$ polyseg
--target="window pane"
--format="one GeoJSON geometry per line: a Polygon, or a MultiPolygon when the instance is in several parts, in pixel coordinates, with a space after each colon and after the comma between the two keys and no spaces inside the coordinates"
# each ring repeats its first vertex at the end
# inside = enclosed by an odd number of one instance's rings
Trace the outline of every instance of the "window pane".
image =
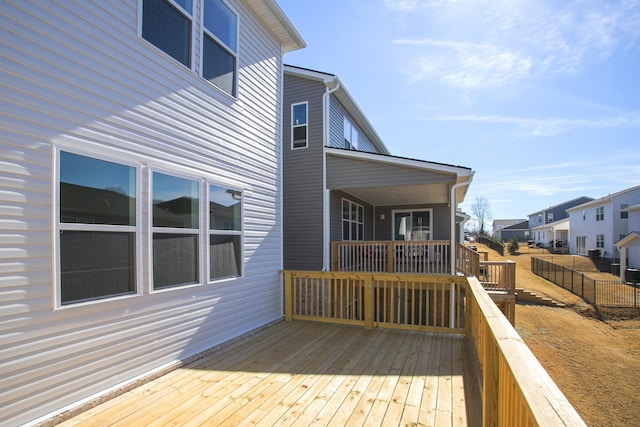
{"type": "Polygon", "coordinates": [[[205,0],[204,7],[204,26],[223,43],[235,53],[237,52],[237,18],[234,12],[221,0],[205,0]]]}
{"type": "Polygon", "coordinates": [[[294,148],[306,147],[307,143],[307,130],[306,126],[299,126],[294,128],[293,129],[293,137],[294,139],[293,144],[294,148]]]}
{"type": "Polygon", "coordinates": [[[360,222],[364,221],[364,210],[363,206],[358,206],[358,208],[357,221],[361,221],[360,222]]]}
{"type": "Polygon", "coordinates": [[[65,152],[60,152],[60,222],[67,223],[103,224],[118,225],[136,225],[136,168],[65,152]]]}
{"type": "Polygon", "coordinates": [[[210,280],[218,279],[230,277],[236,277],[241,275],[242,256],[241,251],[240,236],[236,235],[233,236],[213,235],[210,238],[210,280]]]}
{"type": "Polygon", "coordinates": [[[343,240],[347,241],[350,240],[350,222],[348,221],[343,221],[343,240]]]}
{"type": "Polygon", "coordinates": [[[347,201],[343,200],[342,206],[343,208],[343,219],[347,219],[346,220],[350,219],[350,203],[347,201]]]}
{"type": "Polygon", "coordinates": [[[65,230],[60,232],[61,298],[62,304],[109,297],[119,295],[135,293],[135,238],[134,233],[79,231],[73,231],[65,230]]]}
{"type": "Polygon", "coordinates": [[[307,123],[307,104],[297,104],[299,105],[294,105],[293,110],[292,121],[292,125],[303,125],[307,123]]]}
{"type": "Polygon", "coordinates": [[[179,5],[186,11],[190,14],[192,14],[192,0],[175,0],[175,2],[179,5]]]}
{"type": "Polygon", "coordinates": [[[172,6],[166,0],[144,0],[143,7],[142,37],[184,65],[190,68],[191,21],[172,6]]]}
{"type": "Polygon", "coordinates": [[[154,289],[159,289],[167,287],[196,283],[198,282],[198,236],[190,234],[168,234],[154,233],[153,238],[153,285],[154,289]]]}
{"type": "Polygon", "coordinates": [[[210,204],[209,210],[210,218],[210,229],[214,230],[226,230],[241,231],[241,191],[228,189],[210,184],[209,190],[210,204]]]}
{"type": "Polygon", "coordinates": [[[153,173],[153,227],[160,227],[185,228],[195,229],[199,228],[199,185],[197,182],[160,173],[153,173]]]}
{"type": "Polygon", "coordinates": [[[230,95],[235,96],[235,57],[231,54],[222,48],[210,37],[205,35],[203,41],[203,77],[230,95]]]}

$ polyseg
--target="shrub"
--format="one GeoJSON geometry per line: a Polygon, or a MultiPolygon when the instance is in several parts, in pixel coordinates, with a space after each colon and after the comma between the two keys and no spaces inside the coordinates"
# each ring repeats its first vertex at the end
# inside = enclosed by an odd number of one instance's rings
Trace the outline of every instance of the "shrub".
{"type": "Polygon", "coordinates": [[[519,250],[519,246],[517,238],[513,237],[509,242],[508,249],[509,253],[513,255],[514,254],[519,250]]]}

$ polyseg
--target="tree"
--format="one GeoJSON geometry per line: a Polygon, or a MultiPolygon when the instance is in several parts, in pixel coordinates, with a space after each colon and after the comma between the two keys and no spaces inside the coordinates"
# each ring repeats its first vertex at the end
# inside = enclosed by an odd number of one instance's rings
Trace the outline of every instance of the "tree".
{"type": "Polygon", "coordinates": [[[478,234],[482,236],[487,234],[485,231],[485,224],[491,217],[491,212],[490,205],[487,199],[482,197],[476,197],[475,201],[471,207],[472,213],[476,220],[478,224],[479,229],[478,234]]]}
{"type": "Polygon", "coordinates": [[[516,237],[514,237],[509,241],[508,250],[511,255],[514,255],[519,249],[519,245],[518,241],[516,237]]]}

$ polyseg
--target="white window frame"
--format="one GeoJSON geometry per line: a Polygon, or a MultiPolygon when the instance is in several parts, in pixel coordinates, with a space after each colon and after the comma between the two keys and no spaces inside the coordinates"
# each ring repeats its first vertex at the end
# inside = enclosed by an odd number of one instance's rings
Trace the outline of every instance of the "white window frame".
{"type": "Polygon", "coordinates": [[[54,290],[53,295],[54,299],[53,306],[54,310],[64,309],[101,303],[117,300],[142,296],[143,282],[142,270],[140,266],[143,245],[142,234],[142,169],[140,164],[123,160],[114,153],[105,154],[54,145],[53,150],[53,172],[54,176],[52,193],[54,202],[52,207],[54,220],[53,231],[53,272],[54,290]],[[66,230],[75,231],[120,232],[133,233],[135,238],[134,251],[135,261],[134,259],[135,275],[134,292],[122,295],[106,296],[84,301],[62,304],[61,252],[60,239],[61,232],[66,230]],[[136,219],[136,226],[75,223],[62,223],[60,215],[61,202],[60,197],[60,163],[61,151],[134,168],[136,179],[136,187],[135,191],[136,203],[135,211],[136,219]]]}
{"type": "Polygon", "coordinates": [[[303,102],[295,103],[291,104],[291,150],[303,149],[308,148],[309,136],[309,109],[308,100],[303,102]],[[294,111],[295,107],[300,105],[305,105],[306,111],[306,120],[304,124],[296,124],[293,122],[294,118],[294,111]],[[294,129],[298,128],[301,127],[306,127],[305,142],[304,146],[295,147],[295,143],[294,134],[294,129]]]}
{"type": "Polygon", "coordinates": [[[351,200],[342,197],[341,208],[341,232],[343,241],[363,241],[365,233],[365,215],[364,206],[351,200]],[[344,239],[344,225],[347,221],[349,225],[349,239],[344,239]],[[349,219],[344,219],[344,208],[346,202],[349,207],[349,219]],[[354,206],[356,209],[356,219],[352,216],[354,206]],[[353,233],[353,227],[355,227],[356,239],[352,239],[353,233]],[[362,211],[362,219],[358,218],[358,212],[362,211]],[[359,232],[359,226],[362,226],[362,233],[359,232]]]}
{"type": "Polygon", "coordinates": [[[149,293],[159,293],[187,287],[200,286],[203,282],[203,277],[204,264],[203,243],[205,229],[203,223],[203,200],[205,180],[197,177],[167,169],[154,167],[149,169],[148,184],[148,189],[149,199],[148,203],[149,209],[148,215],[149,233],[148,245],[149,293]],[[155,227],[153,224],[153,179],[154,173],[158,173],[195,182],[199,184],[198,195],[198,229],[163,227],[155,227]],[[156,289],[154,286],[154,264],[153,260],[154,254],[153,248],[154,244],[153,238],[155,233],[162,234],[188,234],[198,236],[198,254],[197,259],[198,263],[197,278],[196,282],[189,282],[181,284],[177,284],[156,289]]]}
{"type": "Polygon", "coordinates": [[[603,234],[596,234],[596,248],[600,249],[604,248],[605,240],[605,235],[603,234]]]}
{"type": "Polygon", "coordinates": [[[604,207],[597,207],[596,210],[596,221],[604,221],[604,207]]]}
{"type": "Polygon", "coordinates": [[[194,3],[199,2],[201,12],[200,23],[200,47],[199,51],[200,57],[200,67],[199,74],[207,83],[226,96],[237,99],[238,95],[239,54],[240,38],[240,30],[241,22],[240,15],[237,10],[233,7],[225,0],[219,0],[235,14],[236,20],[236,50],[234,50],[223,42],[209,30],[205,27],[204,18],[204,9],[206,0],[194,0],[194,3]],[[234,69],[233,84],[233,93],[229,93],[216,85],[204,77],[204,37],[209,37],[222,48],[233,56],[235,65],[234,69]]]}
{"type": "Polygon", "coordinates": [[[628,219],[628,210],[629,204],[625,203],[624,203],[620,205],[620,219],[628,219]]]}
{"type": "Polygon", "coordinates": [[[426,240],[433,240],[433,220],[434,222],[433,213],[433,208],[425,208],[423,209],[406,209],[392,210],[392,225],[391,223],[392,231],[392,240],[396,240],[395,225],[395,216],[398,214],[403,214],[410,213],[409,219],[410,217],[412,223],[413,213],[416,212],[429,212],[429,219],[428,232],[429,238],[426,240]]]}
{"type": "Polygon", "coordinates": [[[358,136],[359,138],[358,130],[351,120],[345,116],[343,116],[343,140],[345,144],[344,148],[352,150],[358,150],[358,136]],[[345,146],[348,144],[350,146],[345,146]]]}
{"type": "Polygon", "coordinates": [[[203,243],[206,248],[205,271],[204,273],[208,284],[216,283],[243,278],[245,274],[244,252],[245,220],[245,193],[243,189],[214,181],[205,180],[206,192],[205,204],[206,236],[203,243]],[[224,230],[212,229],[210,224],[211,216],[209,210],[211,200],[210,195],[210,186],[222,187],[229,190],[238,191],[240,195],[241,210],[240,217],[240,230],[224,230]],[[210,237],[216,235],[231,235],[240,237],[240,274],[237,276],[233,276],[211,279],[211,267],[210,263],[211,255],[210,237]]]}

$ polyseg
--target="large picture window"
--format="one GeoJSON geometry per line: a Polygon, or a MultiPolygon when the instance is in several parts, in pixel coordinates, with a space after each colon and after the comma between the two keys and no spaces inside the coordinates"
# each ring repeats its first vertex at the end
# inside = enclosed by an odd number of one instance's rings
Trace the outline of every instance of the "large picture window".
{"type": "Polygon", "coordinates": [[[232,277],[242,276],[242,195],[241,191],[215,185],[209,185],[209,279],[214,280],[232,277]]]}
{"type": "Polygon", "coordinates": [[[59,239],[60,303],[63,305],[136,293],[136,187],[137,183],[135,167],[61,151],[59,155],[59,239]]]}
{"type": "Polygon", "coordinates": [[[225,92],[232,96],[236,96],[237,53],[238,21],[236,13],[222,0],[204,0],[203,38],[202,59],[202,73],[203,77],[225,92]]]}
{"type": "Polygon", "coordinates": [[[292,149],[305,148],[308,146],[308,130],[307,126],[308,118],[308,105],[307,101],[302,103],[292,104],[291,109],[291,125],[292,145],[292,149]]]}
{"type": "Polygon", "coordinates": [[[190,69],[192,53],[191,47],[192,19],[192,0],[142,0],[142,37],[190,69]]]}
{"type": "Polygon", "coordinates": [[[152,178],[152,188],[153,210],[152,216],[153,288],[157,289],[199,283],[199,240],[200,224],[199,215],[200,185],[197,181],[156,172],[154,172],[152,178]]]}

